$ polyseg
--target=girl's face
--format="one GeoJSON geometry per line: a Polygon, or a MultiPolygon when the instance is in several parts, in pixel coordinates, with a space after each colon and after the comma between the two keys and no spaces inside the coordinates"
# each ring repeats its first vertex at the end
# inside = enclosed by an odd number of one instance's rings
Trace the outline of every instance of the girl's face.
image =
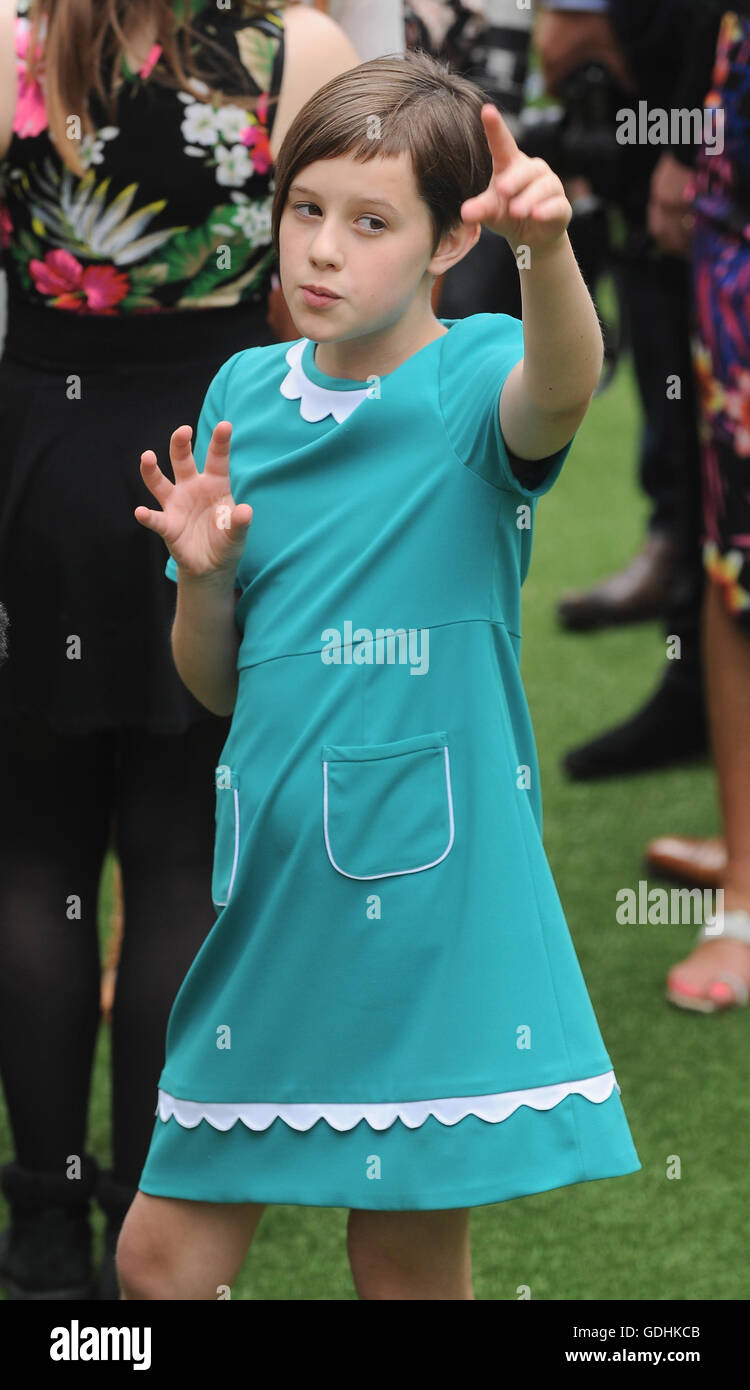
{"type": "Polygon", "coordinates": [[[382,333],[405,317],[412,327],[430,316],[430,294],[434,277],[461,258],[474,242],[479,230],[462,225],[442,239],[435,256],[431,254],[433,233],[427,206],[419,195],[408,152],[395,157],[380,157],[364,164],[349,155],[314,162],[295,174],[279,224],[279,271],[283,292],[300,335],[318,342],[333,342],[382,333]],[[303,287],[311,285],[326,288],[340,297],[317,303],[303,287]]]}

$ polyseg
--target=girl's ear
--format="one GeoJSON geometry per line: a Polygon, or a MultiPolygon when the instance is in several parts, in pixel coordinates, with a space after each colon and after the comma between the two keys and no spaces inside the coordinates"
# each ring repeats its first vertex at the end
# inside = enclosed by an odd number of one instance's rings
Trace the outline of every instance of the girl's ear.
{"type": "Polygon", "coordinates": [[[481,234],[481,224],[477,223],[469,225],[460,220],[443,235],[428,267],[428,271],[436,276],[441,275],[462,259],[475,245],[481,234]]]}

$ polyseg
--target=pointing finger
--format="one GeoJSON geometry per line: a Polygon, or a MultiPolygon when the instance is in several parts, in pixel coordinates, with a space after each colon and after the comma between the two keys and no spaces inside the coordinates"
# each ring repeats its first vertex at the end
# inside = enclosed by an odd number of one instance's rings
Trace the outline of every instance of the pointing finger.
{"type": "Polygon", "coordinates": [[[501,173],[520,153],[518,145],[497,108],[493,105],[487,103],[482,106],[481,113],[486,135],[492,156],[493,164],[493,176],[501,173]]]}

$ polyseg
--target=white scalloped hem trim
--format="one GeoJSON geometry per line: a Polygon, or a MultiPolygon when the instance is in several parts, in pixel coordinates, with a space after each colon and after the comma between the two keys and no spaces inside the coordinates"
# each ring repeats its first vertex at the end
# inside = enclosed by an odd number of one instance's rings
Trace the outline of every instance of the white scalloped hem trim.
{"type": "Polygon", "coordinates": [[[393,1103],[351,1104],[293,1104],[196,1102],[177,1098],[162,1089],[158,1090],[158,1115],[163,1122],[173,1116],[181,1126],[194,1129],[203,1119],[219,1131],[227,1131],[239,1120],[253,1131],[266,1130],[277,1117],[295,1130],[306,1131],[322,1118],[336,1131],[347,1131],[364,1119],[374,1130],[385,1130],[399,1118],[409,1129],[419,1127],[431,1115],[444,1125],[453,1125],[470,1115],[495,1123],[507,1118],[523,1105],[538,1110],[550,1110],[571,1094],[577,1094],[598,1105],[607,1100],[615,1087],[620,1092],[613,1070],[587,1079],[488,1095],[393,1103]]]}

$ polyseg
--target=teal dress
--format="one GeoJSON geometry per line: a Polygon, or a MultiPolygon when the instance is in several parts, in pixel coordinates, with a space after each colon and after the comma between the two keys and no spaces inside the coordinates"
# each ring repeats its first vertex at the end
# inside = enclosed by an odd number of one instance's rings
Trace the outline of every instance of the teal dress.
{"type": "Polygon", "coordinates": [[[604,1045],[543,847],[539,768],[520,672],[520,589],[529,567],[535,501],[557,478],[573,441],[558,453],[537,489],[523,487],[512,470],[497,418],[500,389],[523,352],[522,323],[501,313],[440,321],[446,331],[381,379],[335,380],[319,371],[312,340],[252,348],[229,357],[212,381],[201,412],[194,453],[201,468],[214,423],[233,421],[230,476],[233,500],[252,504],[253,519],[238,570],[238,692],[230,729],[215,774],[216,834],[211,895],[217,916],[175,999],[168,1026],[154,1132],[138,1187],[147,1194],[219,1202],[257,1202],[400,1210],[469,1207],[640,1170],[612,1064],[604,1045]]]}

